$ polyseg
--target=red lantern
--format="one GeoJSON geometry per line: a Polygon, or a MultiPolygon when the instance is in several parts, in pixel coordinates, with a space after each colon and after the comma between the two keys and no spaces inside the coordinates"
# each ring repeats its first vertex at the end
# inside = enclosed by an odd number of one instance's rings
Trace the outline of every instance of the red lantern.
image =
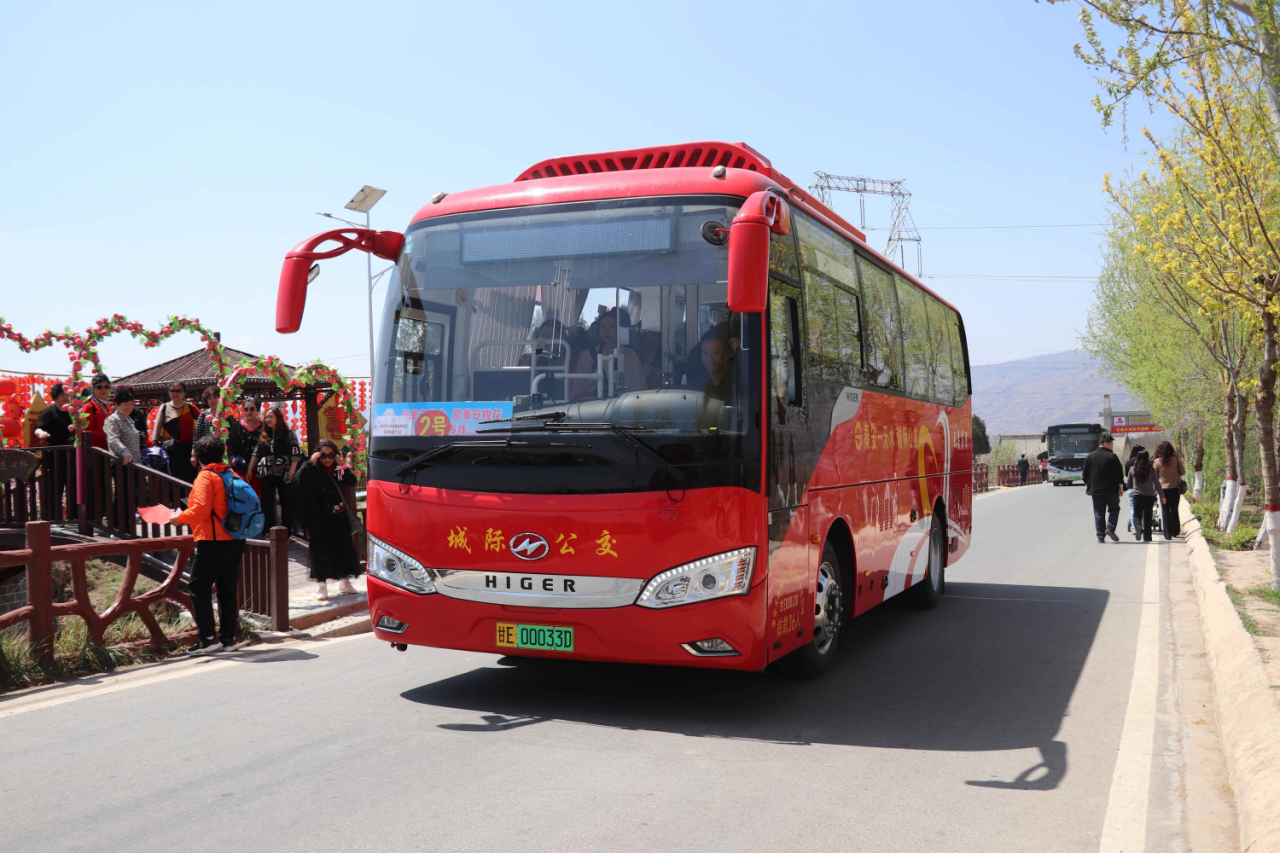
{"type": "Polygon", "coordinates": [[[22,424],[20,420],[12,418],[4,418],[0,420],[0,434],[7,438],[16,438],[21,436],[22,432],[22,424]]]}
{"type": "Polygon", "coordinates": [[[5,397],[10,396],[16,393],[18,389],[17,384],[14,380],[7,378],[0,378],[0,397],[5,397]]]}

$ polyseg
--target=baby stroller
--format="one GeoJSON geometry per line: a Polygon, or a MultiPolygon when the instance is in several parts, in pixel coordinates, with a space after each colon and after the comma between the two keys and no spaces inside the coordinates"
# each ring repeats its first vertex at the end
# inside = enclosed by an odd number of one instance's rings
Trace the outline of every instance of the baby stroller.
{"type": "MultiPolygon", "coordinates": [[[[1163,533],[1161,504],[1158,496],[1152,511],[1152,533],[1163,533]]],[[[1129,519],[1127,523],[1127,531],[1136,535],[1134,524],[1134,490],[1130,489],[1128,492],[1129,502],[1129,519]]]]}

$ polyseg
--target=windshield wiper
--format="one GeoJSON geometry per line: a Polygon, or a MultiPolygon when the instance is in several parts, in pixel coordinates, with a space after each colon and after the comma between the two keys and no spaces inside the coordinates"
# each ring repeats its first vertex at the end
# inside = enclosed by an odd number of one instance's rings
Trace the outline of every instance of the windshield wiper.
{"type": "Polygon", "coordinates": [[[451,442],[434,447],[417,456],[393,470],[392,475],[398,477],[402,477],[414,472],[430,462],[436,457],[458,448],[492,446],[510,446],[512,441],[508,440],[502,441],[451,442]]]}
{"type": "Polygon", "coordinates": [[[479,425],[498,423],[516,422],[545,419],[550,420],[560,420],[567,416],[567,412],[561,411],[554,411],[556,412],[527,414],[509,418],[481,421],[479,425]]]}
{"type": "Polygon", "coordinates": [[[624,427],[610,423],[580,423],[574,422],[564,423],[548,421],[542,424],[519,426],[506,429],[477,430],[477,434],[503,432],[513,433],[552,432],[593,432],[608,431],[620,436],[644,451],[675,479],[680,488],[685,489],[686,474],[670,462],[654,448],[632,433],[649,430],[644,427],[624,427]]]}

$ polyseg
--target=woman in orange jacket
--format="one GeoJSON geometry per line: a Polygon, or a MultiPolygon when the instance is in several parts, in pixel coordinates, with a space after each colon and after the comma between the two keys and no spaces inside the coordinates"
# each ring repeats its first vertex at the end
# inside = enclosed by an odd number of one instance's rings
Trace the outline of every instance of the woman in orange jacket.
{"type": "Polygon", "coordinates": [[[190,571],[189,588],[199,639],[187,654],[202,655],[237,648],[238,607],[237,588],[239,566],[245,545],[244,540],[232,538],[219,520],[227,515],[227,497],[221,475],[228,472],[237,477],[224,462],[225,444],[212,436],[195,442],[191,458],[192,466],[199,470],[188,498],[188,509],[174,514],[172,523],[191,526],[196,544],[195,561],[190,571]],[[215,585],[218,592],[218,612],[221,634],[215,627],[212,596],[215,585]]]}

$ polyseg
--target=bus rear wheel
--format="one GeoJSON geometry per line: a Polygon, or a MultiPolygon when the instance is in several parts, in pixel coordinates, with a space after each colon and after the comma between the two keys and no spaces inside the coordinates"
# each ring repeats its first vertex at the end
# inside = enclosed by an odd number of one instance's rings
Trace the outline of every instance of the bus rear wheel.
{"type": "Polygon", "coordinates": [[[941,517],[935,514],[930,528],[928,550],[926,576],[913,587],[915,605],[925,609],[931,609],[937,606],[945,593],[945,571],[947,560],[947,542],[944,523],[941,517]]]}
{"type": "Polygon", "coordinates": [[[831,667],[835,659],[845,606],[843,588],[844,573],[835,549],[829,542],[824,548],[821,563],[818,570],[811,641],[780,660],[780,668],[789,675],[805,678],[816,678],[826,673],[831,667]]]}

